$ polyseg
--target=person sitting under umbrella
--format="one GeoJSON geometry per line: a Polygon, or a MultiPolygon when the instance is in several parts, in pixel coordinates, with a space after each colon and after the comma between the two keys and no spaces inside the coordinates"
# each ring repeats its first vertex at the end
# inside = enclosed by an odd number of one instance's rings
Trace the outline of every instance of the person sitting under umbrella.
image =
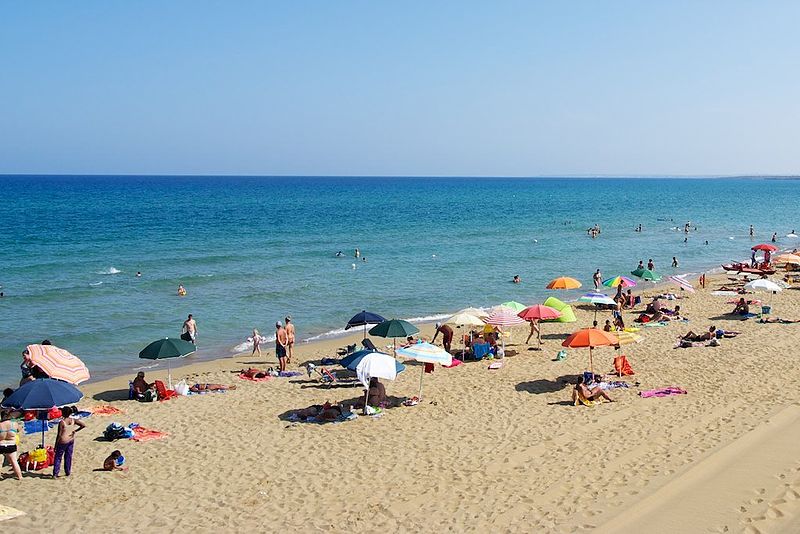
{"type": "Polygon", "coordinates": [[[742,296],[736,304],[734,309],[728,315],[738,315],[743,316],[749,314],[749,305],[747,301],[742,296]]]}
{"type": "Polygon", "coordinates": [[[585,383],[583,377],[580,377],[572,392],[572,402],[577,405],[578,401],[585,403],[596,401],[602,398],[610,402],[614,402],[605,391],[604,391],[598,386],[590,389],[585,383]]]}
{"type": "Polygon", "coordinates": [[[155,385],[148,383],[145,379],[145,373],[140,370],[132,383],[132,390],[134,398],[138,400],[151,400],[155,398],[156,394],[155,389],[155,385]]]}
{"type": "Polygon", "coordinates": [[[376,376],[370,379],[367,400],[368,405],[375,407],[378,407],[386,404],[387,398],[384,385],[379,380],[376,376]]]}

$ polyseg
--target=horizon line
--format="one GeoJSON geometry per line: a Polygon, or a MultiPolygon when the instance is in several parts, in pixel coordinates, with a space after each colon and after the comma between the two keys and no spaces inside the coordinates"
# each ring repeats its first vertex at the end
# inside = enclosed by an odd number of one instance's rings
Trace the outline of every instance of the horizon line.
{"type": "Polygon", "coordinates": [[[566,178],[595,179],[628,179],[633,178],[654,179],[663,178],[688,179],[800,179],[800,174],[578,174],[506,175],[436,175],[414,174],[407,175],[397,174],[296,174],[238,174],[234,173],[214,174],[168,173],[32,173],[0,173],[0,178],[11,177],[139,177],[184,177],[207,178],[223,177],[238,178],[416,178],[461,179],[467,178],[480,179],[562,179],[566,178]]]}

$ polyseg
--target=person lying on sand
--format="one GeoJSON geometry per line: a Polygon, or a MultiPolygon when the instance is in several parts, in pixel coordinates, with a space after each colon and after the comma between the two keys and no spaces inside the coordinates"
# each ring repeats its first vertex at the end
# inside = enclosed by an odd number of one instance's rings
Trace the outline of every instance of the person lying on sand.
{"type": "Polygon", "coordinates": [[[691,331],[686,334],[680,338],[682,341],[697,342],[709,341],[716,337],[716,327],[712,325],[707,332],[698,335],[691,331]]]}
{"type": "Polygon", "coordinates": [[[715,334],[717,338],[733,338],[741,334],[741,332],[731,331],[721,329],[717,329],[715,334]]]}
{"type": "Polygon", "coordinates": [[[220,391],[235,390],[237,385],[228,385],[208,383],[200,384],[202,383],[197,383],[189,388],[189,390],[196,393],[210,391],[220,391]]]}
{"type": "Polygon", "coordinates": [[[333,421],[339,418],[342,414],[342,408],[338,405],[333,405],[327,402],[323,405],[313,405],[309,407],[295,411],[296,415],[303,420],[313,419],[315,418],[328,421],[333,421]]]}
{"type": "Polygon", "coordinates": [[[770,317],[764,318],[763,317],[758,321],[761,323],[768,323],[787,324],[791,324],[800,322],[800,320],[791,320],[779,318],[768,318],[770,317]]]}
{"type": "Polygon", "coordinates": [[[584,378],[580,377],[572,392],[572,400],[574,404],[579,399],[584,402],[589,401],[594,401],[602,398],[610,402],[614,402],[605,391],[604,391],[598,386],[591,389],[584,384],[584,378]]]}
{"type": "Polygon", "coordinates": [[[746,300],[742,297],[740,298],[735,307],[728,315],[746,315],[750,313],[748,304],[746,300]]]}

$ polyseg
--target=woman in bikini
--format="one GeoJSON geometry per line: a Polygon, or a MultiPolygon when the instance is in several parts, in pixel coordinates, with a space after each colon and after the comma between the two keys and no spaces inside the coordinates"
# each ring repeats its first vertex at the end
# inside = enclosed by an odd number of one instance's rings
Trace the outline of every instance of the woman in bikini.
{"type": "Polygon", "coordinates": [[[572,393],[572,400],[574,404],[579,399],[584,402],[593,401],[604,399],[610,402],[615,402],[599,386],[589,389],[584,382],[584,378],[580,377],[578,382],[575,386],[572,393]]]}
{"type": "Polygon", "coordinates": [[[18,424],[10,420],[10,411],[3,410],[0,415],[0,452],[11,466],[18,480],[22,480],[22,473],[17,458],[17,436],[20,431],[18,424]]]}

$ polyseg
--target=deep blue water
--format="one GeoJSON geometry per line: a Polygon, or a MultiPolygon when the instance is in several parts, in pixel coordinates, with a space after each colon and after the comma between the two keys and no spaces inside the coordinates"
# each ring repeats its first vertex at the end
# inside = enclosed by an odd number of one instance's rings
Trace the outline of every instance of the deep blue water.
{"type": "Polygon", "coordinates": [[[752,243],[747,234],[749,224],[756,225],[756,241],[768,241],[773,231],[780,235],[779,245],[793,246],[792,238],[782,237],[800,226],[798,181],[752,179],[571,179],[155,177],[0,177],[0,281],[5,297],[0,300],[0,383],[16,382],[21,349],[46,337],[83,358],[96,376],[139,367],[138,352],[148,342],[163,336],[177,336],[187,313],[194,313],[200,328],[198,357],[225,356],[256,327],[271,335],[273,322],[291,313],[303,339],[340,329],[352,314],[364,308],[392,317],[434,317],[469,305],[486,306],[512,299],[531,304],[547,296],[544,284],[555,275],[572,275],[591,287],[591,273],[599,266],[605,275],[629,273],[640,259],[654,258],[658,270],[669,275],[672,255],[680,260],[679,272],[699,272],[732,258],[745,258],[752,243]],[[698,227],[684,244],[684,234],[673,229],[689,220],[698,227]],[[595,223],[602,227],[602,236],[592,241],[585,230],[595,223]],[[186,298],[175,296],[179,282],[189,290],[186,298]],[[355,247],[359,247],[368,262],[353,260],[355,247]],[[521,275],[523,284],[511,284],[513,274],[521,275]],[[639,222],[645,227],[641,234],[632,231],[639,222]]]}

